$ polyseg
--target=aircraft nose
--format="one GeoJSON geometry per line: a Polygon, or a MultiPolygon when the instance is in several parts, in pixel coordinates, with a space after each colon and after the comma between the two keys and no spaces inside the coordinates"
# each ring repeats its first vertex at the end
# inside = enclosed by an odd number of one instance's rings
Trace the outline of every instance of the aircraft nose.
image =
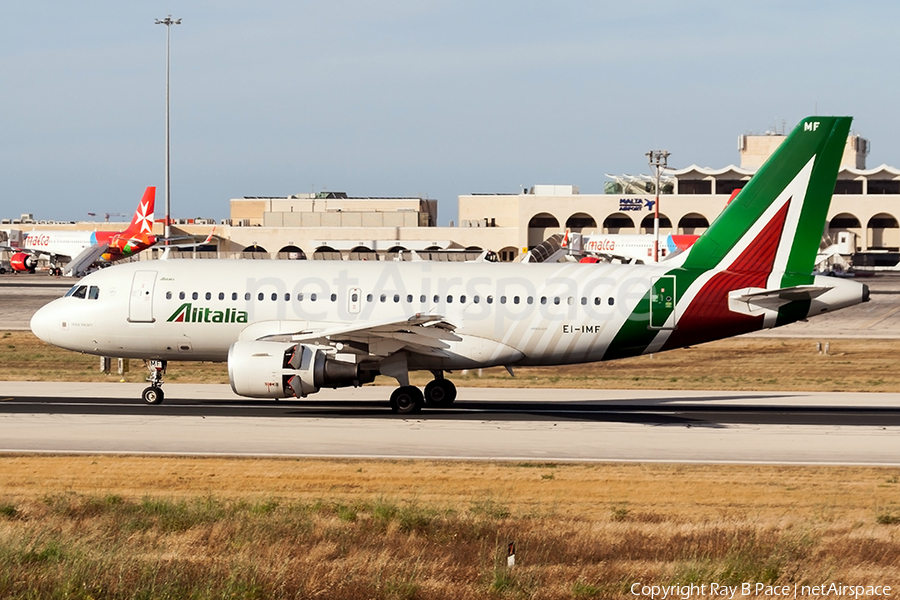
{"type": "Polygon", "coordinates": [[[33,316],[30,323],[31,330],[38,338],[47,343],[54,344],[54,338],[58,336],[60,332],[68,329],[68,322],[61,313],[57,304],[58,301],[53,301],[38,310],[33,316]]]}

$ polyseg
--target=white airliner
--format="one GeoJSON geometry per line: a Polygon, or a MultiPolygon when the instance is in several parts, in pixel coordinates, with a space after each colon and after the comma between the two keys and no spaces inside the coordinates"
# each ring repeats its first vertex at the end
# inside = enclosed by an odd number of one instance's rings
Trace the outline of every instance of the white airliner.
{"type": "Polygon", "coordinates": [[[851,118],[847,117],[811,117],[804,119],[736,198],[687,252],[659,264],[523,264],[492,263],[164,260],[115,266],[85,277],[67,295],[44,306],[32,319],[32,331],[44,341],[75,351],[108,356],[146,359],[152,371],[142,398],[151,405],[163,401],[162,378],[168,361],[193,360],[227,361],[231,386],[240,395],[259,398],[304,397],[324,387],[359,386],[381,373],[398,380],[389,402],[395,412],[408,413],[453,402],[457,389],[443,374],[451,370],[492,366],[557,365],[605,360],[663,351],[786,324],[869,300],[867,287],[852,280],[811,275],[851,118]],[[430,370],[436,378],[422,390],[408,383],[410,370],[430,370]]]}
{"type": "Polygon", "coordinates": [[[148,187],[136,209],[130,225],[123,231],[69,231],[47,230],[22,231],[12,230],[7,232],[8,244],[0,245],[0,249],[11,251],[10,265],[14,271],[34,273],[38,257],[47,256],[51,261],[50,275],[62,275],[64,267],[67,275],[80,276],[97,262],[107,263],[131,256],[155,244],[158,240],[152,233],[154,218],[155,187],[148,187]]]}

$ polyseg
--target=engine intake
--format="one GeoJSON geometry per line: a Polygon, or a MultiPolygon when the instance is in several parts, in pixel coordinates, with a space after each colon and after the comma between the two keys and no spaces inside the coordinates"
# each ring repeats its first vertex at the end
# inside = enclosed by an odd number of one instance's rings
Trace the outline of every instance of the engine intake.
{"type": "Polygon", "coordinates": [[[361,369],[357,364],[333,360],[322,348],[302,344],[256,341],[235,342],[229,349],[228,362],[229,379],[234,392],[242,396],[264,398],[304,397],[318,391],[323,387],[338,387],[357,386],[373,381],[375,372],[361,369]]]}
{"type": "Polygon", "coordinates": [[[20,272],[29,272],[34,273],[37,265],[37,260],[33,255],[23,252],[17,252],[10,257],[10,265],[13,270],[20,272]]]}

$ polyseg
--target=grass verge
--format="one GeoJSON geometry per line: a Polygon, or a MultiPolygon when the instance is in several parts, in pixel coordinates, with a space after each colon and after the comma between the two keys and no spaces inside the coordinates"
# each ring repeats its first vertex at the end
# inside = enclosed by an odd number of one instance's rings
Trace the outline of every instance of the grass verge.
{"type": "Polygon", "coordinates": [[[768,583],[895,585],[900,581],[900,524],[883,516],[899,514],[900,490],[897,468],[872,468],[685,465],[486,463],[417,461],[226,459],[220,458],[3,456],[0,465],[0,598],[43,598],[628,598],[632,583],[656,585],[768,583]],[[516,541],[516,567],[507,568],[505,550],[509,541],[516,541]]]}

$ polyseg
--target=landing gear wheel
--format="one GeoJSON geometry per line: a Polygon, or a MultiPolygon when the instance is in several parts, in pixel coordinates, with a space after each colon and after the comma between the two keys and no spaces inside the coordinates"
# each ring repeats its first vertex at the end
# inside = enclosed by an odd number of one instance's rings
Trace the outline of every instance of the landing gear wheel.
{"type": "Polygon", "coordinates": [[[414,386],[401,386],[392,393],[390,399],[390,405],[393,412],[399,414],[412,414],[420,411],[424,403],[424,397],[422,391],[418,388],[414,386]]]}
{"type": "Polygon", "coordinates": [[[143,400],[148,404],[154,405],[163,403],[164,397],[163,390],[159,387],[151,386],[144,389],[142,395],[143,400]]]}
{"type": "Polygon", "coordinates": [[[164,394],[161,387],[163,383],[163,376],[167,367],[167,361],[155,360],[146,360],[145,363],[151,375],[146,379],[150,383],[150,387],[145,388],[142,394],[143,400],[148,404],[154,405],[162,403],[164,398],[164,394]]]}
{"type": "Polygon", "coordinates": [[[448,406],[453,403],[457,396],[457,391],[455,386],[451,381],[444,379],[436,379],[427,384],[424,391],[424,396],[426,404],[433,406],[448,406]]]}

